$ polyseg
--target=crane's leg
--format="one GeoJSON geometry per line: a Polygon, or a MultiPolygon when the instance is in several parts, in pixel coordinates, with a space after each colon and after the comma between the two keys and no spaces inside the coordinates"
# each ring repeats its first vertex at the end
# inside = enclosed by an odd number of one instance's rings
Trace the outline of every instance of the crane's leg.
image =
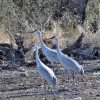
{"type": "Polygon", "coordinates": [[[75,80],[75,75],[74,71],[72,71],[73,79],[73,83],[75,80]]]}
{"type": "Polygon", "coordinates": [[[73,85],[75,85],[75,74],[74,70],[71,70],[72,73],[73,85]]]}
{"type": "Polygon", "coordinates": [[[70,71],[71,70],[67,69],[68,81],[69,83],[70,77],[70,71]]]}
{"type": "Polygon", "coordinates": [[[53,86],[53,93],[54,97],[53,100],[56,100],[55,93],[56,88],[57,87],[53,86]]]}
{"type": "Polygon", "coordinates": [[[39,77],[38,70],[36,67],[36,77],[39,77]]]}
{"type": "Polygon", "coordinates": [[[70,73],[69,69],[65,69],[64,74],[65,78],[67,75],[67,81],[69,82],[70,77],[69,73],[70,75],[70,73]]]}
{"type": "Polygon", "coordinates": [[[46,81],[44,79],[44,93],[45,97],[44,100],[47,100],[47,96],[46,85],[46,81]]]}

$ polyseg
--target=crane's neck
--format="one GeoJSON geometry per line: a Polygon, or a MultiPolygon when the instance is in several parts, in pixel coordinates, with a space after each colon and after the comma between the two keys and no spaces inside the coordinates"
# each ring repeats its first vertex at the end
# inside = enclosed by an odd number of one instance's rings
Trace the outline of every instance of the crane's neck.
{"type": "Polygon", "coordinates": [[[36,49],[36,62],[39,63],[40,61],[40,59],[38,53],[38,46],[36,49]]]}
{"type": "Polygon", "coordinates": [[[57,39],[57,51],[58,53],[57,54],[61,53],[61,51],[59,45],[59,41],[57,39]]]}
{"type": "Polygon", "coordinates": [[[46,47],[46,46],[43,41],[42,39],[42,35],[40,34],[38,35],[40,43],[43,48],[46,47]]]}

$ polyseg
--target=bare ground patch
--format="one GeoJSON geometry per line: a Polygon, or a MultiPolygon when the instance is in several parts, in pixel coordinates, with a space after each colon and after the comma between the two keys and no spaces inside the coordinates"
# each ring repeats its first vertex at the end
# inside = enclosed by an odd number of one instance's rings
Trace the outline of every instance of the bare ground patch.
{"type": "MultiPolygon", "coordinates": [[[[91,61],[80,61],[80,63],[84,66],[85,70],[85,74],[82,76],[78,75],[75,75],[75,79],[74,84],[71,76],[69,82],[67,79],[67,75],[65,78],[64,73],[64,68],[59,65],[55,66],[56,74],[56,75],[58,79],[58,83],[56,89],[56,100],[72,100],[70,99],[79,97],[83,99],[81,100],[100,100],[100,74],[95,74],[100,68],[100,60],[95,60],[91,61]]],[[[45,92],[44,94],[43,82],[36,72],[36,67],[34,66],[30,67],[22,66],[19,68],[24,68],[25,72],[21,72],[16,70],[10,71],[12,70],[2,70],[0,73],[0,99],[3,100],[40,100],[44,100],[45,92]],[[24,74],[26,73],[26,75],[24,74]]],[[[47,100],[53,100],[53,94],[52,89],[49,83],[47,86],[47,100]]]]}

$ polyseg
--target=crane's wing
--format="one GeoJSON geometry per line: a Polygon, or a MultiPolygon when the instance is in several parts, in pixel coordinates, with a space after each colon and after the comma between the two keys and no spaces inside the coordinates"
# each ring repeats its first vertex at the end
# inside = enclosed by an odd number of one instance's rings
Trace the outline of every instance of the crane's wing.
{"type": "Polygon", "coordinates": [[[78,68],[80,66],[77,61],[76,61],[70,57],[69,57],[66,55],[62,54],[60,60],[64,66],[66,66],[72,69],[78,68]]]}
{"type": "Polygon", "coordinates": [[[43,52],[49,61],[51,61],[58,62],[57,53],[57,51],[53,49],[47,48],[43,51],[43,52]]]}
{"type": "Polygon", "coordinates": [[[43,79],[48,81],[48,82],[52,83],[53,79],[54,76],[55,78],[54,72],[48,67],[42,63],[42,65],[39,65],[38,70],[38,71],[40,75],[43,79]]]}

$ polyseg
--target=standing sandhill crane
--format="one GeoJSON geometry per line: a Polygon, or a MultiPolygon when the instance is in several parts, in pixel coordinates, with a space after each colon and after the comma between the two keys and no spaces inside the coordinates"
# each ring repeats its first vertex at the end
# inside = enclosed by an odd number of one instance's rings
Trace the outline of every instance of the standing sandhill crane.
{"type": "MultiPolygon", "coordinates": [[[[54,92],[53,90],[54,94],[54,98],[55,96],[55,87],[57,83],[57,79],[53,71],[51,70],[53,69],[51,69],[42,62],[41,61],[38,55],[38,46],[36,44],[32,47],[36,49],[36,58],[37,70],[40,75],[42,78],[42,79],[46,80],[51,84],[52,84],[53,88],[54,92]]],[[[45,92],[46,94],[45,82],[44,85],[45,92]]],[[[46,100],[46,96],[45,94],[45,98],[46,100]]]]}
{"type": "Polygon", "coordinates": [[[60,49],[58,40],[57,36],[55,36],[55,40],[57,47],[56,51],[57,49],[57,56],[60,62],[65,68],[65,69],[69,69],[77,73],[79,73],[84,74],[84,70],[81,64],[80,66],[77,61],[76,61],[70,57],[62,53],[60,49]]]}
{"type": "Polygon", "coordinates": [[[55,64],[53,63],[59,63],[59,61],[57,57],[57,51],[46,46],[43,41],[42,38],[42,34],[39,30],[35,30],[32,32],[29,33],[34,33],[34,31],[37,36],[38,34],[39,41],[41,45],[42,49],[42,50],[44,54],[48,60],[49,61],[50,61],[52,66],[53,66],[53,70],[54,70],[54,66],[53,65],[55,64]]]}

